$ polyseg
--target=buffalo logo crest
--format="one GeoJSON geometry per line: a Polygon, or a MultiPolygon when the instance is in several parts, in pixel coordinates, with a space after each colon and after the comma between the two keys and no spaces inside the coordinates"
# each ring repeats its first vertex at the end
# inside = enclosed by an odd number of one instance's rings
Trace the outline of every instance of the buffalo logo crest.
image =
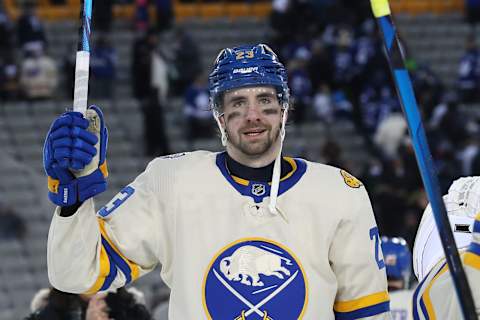
{"type": "Polygon", "coordinates": [[[240,240],[228,246],[216,255],[210,264],[205,276],[203,297],[205,309],[209,319],[261,320],[274,319],[301,319],[305,310],[307,301],[307,286],[305,274],[299,262],[289,250],[282,245],[266,239],[255,238],[240,240]]]}

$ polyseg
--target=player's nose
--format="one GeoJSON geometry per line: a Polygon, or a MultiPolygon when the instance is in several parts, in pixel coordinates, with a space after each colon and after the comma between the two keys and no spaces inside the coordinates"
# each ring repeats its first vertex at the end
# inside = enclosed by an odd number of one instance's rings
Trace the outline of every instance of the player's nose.
{"type": "Polygon", "coordinates": [[[258,121],[260,118],[261,113],[260,111],[260,107],[255,103],[250,103],[248,107],[246,109],[245,117],[247,121],[258,121]]]}

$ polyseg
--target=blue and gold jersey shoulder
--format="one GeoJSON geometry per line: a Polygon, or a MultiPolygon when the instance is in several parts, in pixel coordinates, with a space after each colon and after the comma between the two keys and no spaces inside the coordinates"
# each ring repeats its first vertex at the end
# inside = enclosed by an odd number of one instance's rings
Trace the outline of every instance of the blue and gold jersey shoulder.
{"type": "MultiPolygon", "coordinates": [[[[216,164],[224,177],[231,185],[234,188],[243,196],[251,197],[256,203],[261,203],[265,197],[269,196],[271,187],[270,183],[247,180],[231,175],[226,164],[226,152],[218,153],[216,159],[216,164]]],[[[280,196],[295,186],[301,179],[307,169],[307,165],[305,161],[297,158],[283,157],[291,166],[291,170],[281,178],[280,182],[278,195],[280,196]]]]}

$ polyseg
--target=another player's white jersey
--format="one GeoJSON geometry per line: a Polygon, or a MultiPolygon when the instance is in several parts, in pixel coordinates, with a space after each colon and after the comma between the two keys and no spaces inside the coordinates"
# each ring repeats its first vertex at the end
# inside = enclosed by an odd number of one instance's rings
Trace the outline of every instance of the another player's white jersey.
{"type": "Polygon", "coordinates": [[[162,266],[161,277],[171,289],[169,318],[173,320],[208,319],[323,319],[390,319],[386,277],[379,236],[367,192],[359,181],[343,170],[298,159],[285,158],[293,169],[281,180],[277,205],[282,214],[272,215],[268,209],[270,184],[248,181],[230,175],[225,164],[225,153],[199,152],[161,158],[152,161],[144,172],[95,215],[93,200],[86,201],[72,217],[61,217],[57,208],[50,228],[48,248],[48,270],[51,283],[60,290],[77,293],[92,292],[122,286],[150,271],[160,262],[162,266]]]}
{"type": "MultiPolygon", "coordinates": [[[[437,265],[436,264],[433,268],[417,287],[414,294],[413,305],[414,319],[424,320],[431,319],[463,319],[448,265],[443,258],[437,265]]],[[[480,290],[478,289],[480,285],[480,214],[478,214],[474,224],[472,242],[465,252],[461,253],[461,260],[471,288],[478,316],[480,320],[480,290]]]]}
{"type": "Polygon", "coordinates": [[[414,291],[412,290],[400,290],[394,291],[389,293],[390,297],[390,308],[392,316],[392,320],[413,320],[412,309],[412,299],[414,291]]]}

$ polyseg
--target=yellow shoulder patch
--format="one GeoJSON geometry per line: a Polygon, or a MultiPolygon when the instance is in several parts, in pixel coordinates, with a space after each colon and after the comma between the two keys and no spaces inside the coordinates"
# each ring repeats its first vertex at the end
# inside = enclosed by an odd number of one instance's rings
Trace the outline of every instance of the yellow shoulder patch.
{"type": "Polygon", "coordinates": [[[344,170],[340,170],[340,173],[342,176],[346,185],[352,188],[359,188],[364,185],[355,177],[344,170]]]}

